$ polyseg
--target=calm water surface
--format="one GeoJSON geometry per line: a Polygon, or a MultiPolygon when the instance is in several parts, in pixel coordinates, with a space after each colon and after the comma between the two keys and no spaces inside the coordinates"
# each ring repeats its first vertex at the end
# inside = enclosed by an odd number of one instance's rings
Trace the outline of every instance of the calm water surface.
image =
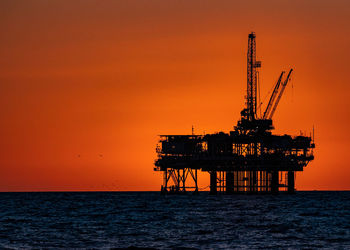
{"type": "Polygon", "coordinates": [[[281,194],[276,196],[270,195],[225,195],[211,196],[206,193],[195,195],[176,195],[162,196],[157,192],[126,192],[78,193],[57,192],[59,193],[0,193],[0,249],[35,248],[55,249],[60,248],[97,248],[102,249],[136,247],[142,247],[162,249],[187,248],[192,249],[206,249],[247,248],[251,249],[272,248],[307,248],[350,249],[350,192],[298,192],[294,195],[281,194]]]}

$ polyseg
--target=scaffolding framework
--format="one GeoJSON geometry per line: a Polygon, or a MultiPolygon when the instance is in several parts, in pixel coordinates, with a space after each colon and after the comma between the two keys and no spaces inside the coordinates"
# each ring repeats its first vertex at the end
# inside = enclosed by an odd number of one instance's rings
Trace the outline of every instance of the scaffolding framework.
{"type": "Polygon", "coordinates": [[[197,169],[187,168],[179,168],[175,169],[173,168],[169,168],[165,170],[163,170],[163,184],[161,188],[161,191],[165,193],[185,193],[190,190],[195,191],[193,192],[198,192],[198,186],[197,169]],[[186,181],[189,177],[193,180],[194,186],[188,186],[186,185],[186,181]]]}

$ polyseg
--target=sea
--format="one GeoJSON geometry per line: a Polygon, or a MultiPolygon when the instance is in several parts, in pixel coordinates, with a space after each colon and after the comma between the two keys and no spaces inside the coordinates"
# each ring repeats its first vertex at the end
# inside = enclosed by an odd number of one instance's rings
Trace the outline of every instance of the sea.
{"type": "Polygon", "coordinates": [[[185,195],[162,195],[158,192],[52,192],[0,193],[0,249],[145,249],[276,249],[350,249],[350,191],[337,192],[331,191],[299,191],[292,195],[285,194],[271,195],[211,195],[206,192],[201,192],[197,195],[189,193],[185,195]]]}

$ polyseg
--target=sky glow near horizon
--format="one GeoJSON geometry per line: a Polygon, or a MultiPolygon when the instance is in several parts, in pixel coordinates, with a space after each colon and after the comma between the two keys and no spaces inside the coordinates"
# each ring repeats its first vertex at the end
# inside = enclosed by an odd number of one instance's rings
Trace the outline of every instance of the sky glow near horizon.
{"type": "MultiPolygon", "coordinates": [[[[349,150],[350,134],[348,130],[350,119],[349,77],[350,39],[350,3],[345,1],[230,1],[139,1],[0,1],[0,139],[0,191],[111,190],[159,190],[162,180],[160,173],[153,171],[153,163],[156,156],[155,149],[159,134],[189,134],[193,124],[196,133],[230,132],[240,117],[246,91],[246,55],[248,33],[256,32],[257,59],[263,61],[260,76],[262,98],[266,96],[282,70],[294,69],[293,75],[274,116],[275,133],[299,135],[301,131],[309,134],[315,126],[315,158],[296,179],[296,188],[300,190],[350,190],[350,169],[346,157],[349,150]]],[[[208,174],[199,175],[201,188],[208,185],[208,174]]]]}

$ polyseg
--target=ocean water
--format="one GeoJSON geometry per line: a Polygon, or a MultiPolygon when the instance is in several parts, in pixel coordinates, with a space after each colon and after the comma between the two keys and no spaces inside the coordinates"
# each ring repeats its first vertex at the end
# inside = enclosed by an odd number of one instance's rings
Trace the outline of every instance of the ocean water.
{"type": "Polygon", "coordinates": [[[313,249],[317,248],[338,249],[350,249],[350,192],[298,192],[294,195],[222,195],[212,196],[204,192],[197,195],[173,195],[163,196],[158,192],[104,192],[80,193],[58,192],[56,193],[0,193],[0,249],[19,249],[43,248],[47,249],[72,248],[108,249],[113,248],[141,248],[172,249],[180,248],[195,249],[235,249],[296,248],[313,249]]]}

